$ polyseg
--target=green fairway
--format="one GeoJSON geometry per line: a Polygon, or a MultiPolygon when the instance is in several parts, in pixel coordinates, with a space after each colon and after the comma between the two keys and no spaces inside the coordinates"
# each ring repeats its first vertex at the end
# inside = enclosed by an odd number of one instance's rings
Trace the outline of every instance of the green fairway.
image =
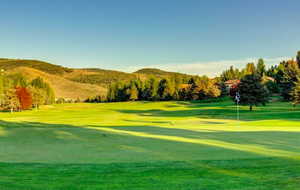
{"type": "Polygon", "coordinates": [[[85,104],[70,104],[45,106],[38,110],[15,113],[0,113],[0,190],[90,190],[94,189],[115,190],[203,190],[251,190],[295,190],[300,189],[300,108],[293,108],[290,104],[281,102],[274,102],[265,107],[255,108],[253,112],[248,111],[248,107],[242,107],[240,113],[240,121],[236,121],[236,108],[231,101],[217,103],[185,102],[140,102],[85,104]]]}

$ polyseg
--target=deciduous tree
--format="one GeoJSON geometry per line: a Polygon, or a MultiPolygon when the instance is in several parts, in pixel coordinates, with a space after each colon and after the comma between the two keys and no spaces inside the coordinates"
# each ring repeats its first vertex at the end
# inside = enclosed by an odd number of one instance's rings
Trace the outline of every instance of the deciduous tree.
{"type": "Polygon", "coordinates": [[[22,110],[26,110],[32,108],[32,97],[30,92],[24,87],[19,87],[17,88],[16,89],[16,93],[20,103],[20,109],[22,110]]]}
{"type": "Polygon", "coordinates": [[[19,111],[20,109],[20,102],[18,97],[16,93],[16,89],[14,88],[10,89],[5,92],[4,104],[3,105],[4,110],[9,110],[11,112],[15,111],[19,111]]]}

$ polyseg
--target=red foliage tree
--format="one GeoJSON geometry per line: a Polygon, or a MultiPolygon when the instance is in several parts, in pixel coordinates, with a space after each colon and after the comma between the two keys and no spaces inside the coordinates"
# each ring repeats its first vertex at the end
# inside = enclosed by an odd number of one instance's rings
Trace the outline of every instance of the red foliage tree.
{"type": "Polygon", "coordinates": [[[23,87],[17,87],[16,89],[16,93],[18,97],[20,102],[20,106],[21,110],[26,110],[32,108],[32,98],[31,93],[28,91],[29,90],[23,87]]]}

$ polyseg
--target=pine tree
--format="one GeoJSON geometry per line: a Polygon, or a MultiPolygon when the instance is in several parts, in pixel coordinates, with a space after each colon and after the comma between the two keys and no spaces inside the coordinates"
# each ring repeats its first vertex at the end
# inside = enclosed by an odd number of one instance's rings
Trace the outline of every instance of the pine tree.
{"type": "Polygon", "coordinates": [[[300,104],[300,79],[297,80],[299,81],[295,83],[295,87],[293,89],[291,93],[292,98],[292,102],[295,107],[296,105],[300,104]]]}
{"type": "Polygon", "coordinates": [[[115,85],[113,84],[111,85],[110,85],[108,90],[107,97],[107,101],[111,102],[116,101],[116,96],[115,85]]]}
{"type": "Polygon", "coordinates": [[[226,70],[221,74],[220,79],[223,82],[225,82],[229,80],[235,80],[240,79],[242,74],[239,70],[240,69],[236,69],[232,66],[229,66],[231,67],[227,70],[226,70]]]}
{"type": "Polygon", "coordinates": [[[198,93],[197,86],[196,82],[194,78],[191,78],[188,83],[189,86],[186,93],[186,99],[189,100],[197,100],[198,98],[198,93]]]}
{"type": "Polygon", "coordinates": [[[291,60],[290,60],[286,62],[285,61],[280,64],[279,67],[279,71],[278,71],[276,79],[278,84],[279,84],[281,94],[284,99],[288,101],[291,100],[291,92],[294,87],[296,82],[297,82],[298,78],[300,75],[300,70],[297,63],[295,61],[291,60]]]}
{"type": "Polygon", "coordinates": [[[256,70],[257,72],[261,77],[265,75],[266,71],[266,67],[264,63],[264,60],[263,59],[259,59],[257,65],[257,69],[256,70]]]}
{"type": "Polygon", "coordinates": [[[138,91],[134,83],[131,83],[130,89],[130,93],[129,100],[134,101],[138,99],[138,91]]]}
{"type": "Polygon", "coordinates": [[[0,108],[4,102],[4,99],[5,95],[4,97],[5,93],[5,79],[3,75],[0,75],[0,108]]]}
{"type": "Polygon", "coordinates": [[[250,75],[255,73],[256,72],[256,68],[254,63],[248,63],[246,66],[245,70],[244,68],[244,77],[246,75],[250,75]]]}
{"type": "Polygon", "coordinates": [[[253,107],[253,106],[264,105],[268,102],[269,98],[269,94],[267,88],[262,84],[262,80],[260,76],[256,74],[251,74],[253,75],[247,75],[241,79],[241,81],[239,85],[238,86],[238,90],[240,94],[240,103],[244,105],[249,105],[250,111],[252,111],[253,107]]]}
{"type": "Polygon", "coordinates": [[[157,81],[155,78],[151,78],[149,81],[149,93],[148,100],[150,100],[154,101],[159,99],[158,91],[159,85],[158,79],[157,81]]]}
{"type": "Polygon", "coordinates": [[[300,67],[300,51],[297,52],[296,60],[298,64],[299,69],[300,67]]]}
{"type": "Polygon", "coordinates": [[[158,90],[157,92],[161,100],[164,100],[166,94],[165,90],[166,90],[168,84],[166,83],[168,83],[166,79],[162,79],[162,81],[161,79],[158,86],[158,90]]]}

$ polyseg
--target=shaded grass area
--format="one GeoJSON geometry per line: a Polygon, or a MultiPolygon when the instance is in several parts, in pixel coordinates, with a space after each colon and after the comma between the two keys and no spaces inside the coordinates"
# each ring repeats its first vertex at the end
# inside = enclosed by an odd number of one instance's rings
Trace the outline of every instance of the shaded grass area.
{"type": "MultiPolygon", "coordinates": [[[[117,112],[128,114],[134,114],[142,116],[167,117],[179,117],[177,116],[186,117],[193,117],[214,119],[236,119],[236,106],[231,104],[230,100],[225,102],[217,103],[210,103],[188,102],[177,102],[178,105],[175,104],[171,105],[166,105],[167,108],[188,108],[186,109],[149,109],[145,110],[135,109],[116,109],[117,112]]],[[[299,120],[300,110],[297,106],[296,108],[287,105],[289,104],[285,102],[277,102],[263,107],[254,107],[255,111],[250,112],[248,106],[241,106],[239,111],[242,117],[240,119],[244,121],[251,120],[271,120],[278,119],[283,120],[285,119],[290,120],[295,119],[299,120]]]]}
{"type": "Polygon", "coordinates": [[[33,122],[24,122],[18,123],[1,121],[0,124],[8,127],[0,127],[0,142],[2,146],[0,150],[0,162],[26,162],[30,163],[34,162],[43,163],[97,163],[159,161],[164,160],[176,161],[181,160],[220,160],[271,157],[280,157],[300,160],[300,129],[296,127],[264,128],[227,126],[213,127],[209,126],[184,128],[177,128],[172,126],[146,125],[135,126],[127,125],[117,126],[93,125],[89,125],[82,127],[64,124],[53,124],[33,122]]]}
{"type": "Polygon", "coordinates": [[[291,107],[288,103],[276,102],[264,107],[259,107],[253,112],[249,112],[247,107],[241,107],[241,121],[235,121],[235,106],[229,101],[213,103],[191,102],[138,102],[95,104],[71,104],[48,106],[43,107],[40,111],[28,111],[20,113],[0,113],[0,190],[32,190],[47,189],[52,190],[69,189],[79,190],[83,189],[152,190],[162,189],[179,190],[228,190],[253,190],[300,189],[300,109],[291,107]]]}

